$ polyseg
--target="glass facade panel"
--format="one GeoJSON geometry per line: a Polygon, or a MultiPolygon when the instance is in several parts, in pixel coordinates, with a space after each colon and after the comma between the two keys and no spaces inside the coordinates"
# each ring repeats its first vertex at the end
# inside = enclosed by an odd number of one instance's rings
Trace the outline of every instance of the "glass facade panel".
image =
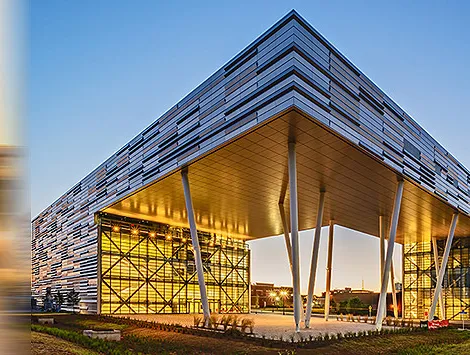
{"type": "MultiPolygon", "coordinates": [[[[202,313],[202,309],[194,256],[189,229],[174,227],[168,225],[103,214],[99,220],[100,260],[101,314],[154,313],[202,313]]],[[[199,231],[198,233],[209,305],[211,312],[229,312],[244,313],[249,312],[249,282],[250,254],[247,244],[243,241],[199,231]]]]}
{"type": "MultiPolygon", "coordinates": [[[[404,246],[404,313],[406,318],[425,318],[425,313],[429,311],[431,304],[437,278],[432,247],[432,242],[409,243],[404,246]]],[[[470,238],[455,238],[451,250],[448,261],[443,283],[443,289],[444,313],[446,319],[453,319],[460,320],[462,316],[458,313],[464,310],[469,313],[470,303],[470,267],[469,263],[470,249],[470,238]]],[[[439,264],[444,251],[446,240],[437,240],[437,246],[439,258],[439,264]]],[[[439,303],[437,304],[436,316],[440,314],[439,303]]],[[[470,319],[470,315],[466,314],[464,319],[470,319]]]]}

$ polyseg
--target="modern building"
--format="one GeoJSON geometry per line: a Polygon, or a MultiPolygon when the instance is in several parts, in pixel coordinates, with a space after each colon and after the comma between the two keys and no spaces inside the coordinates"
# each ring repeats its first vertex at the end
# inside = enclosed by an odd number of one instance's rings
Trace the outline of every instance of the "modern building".
{"type": "Polygon", "coordinates": [[[309,326],[309,311],[316,279],[320,226],[330,226],[327,282],[331,280],[331,257],[335,224],[381,238],[383,267],[378,320],[384,316],[386,293],[392,270],[392,247],[385,252],[385,238],[404,245],[404,308],[406,317],[430,316],[446,307],[447,316],[468,305],[468,249],[465,237],[470,235],[469,171],[341,53],[295,11],[291,11],[240,53],[32,220],[33,292],[40,295],[48,285],[54,290],[74,288],[81,293],[82,307],[90,312],[112,313],[205,312],[217,310],[247,312],[250,307],[250,257],[245,242],[252,239],[284,234],[292,270],[295,325],[299,328],[301,313],[298,230],[315,229],[305,326],[309,326]],[[439,303],[443,283],[445,298],[439,303]]]}

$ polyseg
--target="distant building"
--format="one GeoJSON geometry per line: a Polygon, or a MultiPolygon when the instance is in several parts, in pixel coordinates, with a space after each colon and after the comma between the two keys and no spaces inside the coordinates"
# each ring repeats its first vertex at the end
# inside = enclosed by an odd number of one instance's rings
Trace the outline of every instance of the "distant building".
{"type": "MultiPolygon", "coordinates": [[[[380,293],[369,290],[355,290],[351,288],[347,287],[348,288],[331,290],[331,294],[332,304],[338,304],[342,302],[347,301],[352,298],[356,297],[360,299],[362,303],[372,306],[372,310],[374,314],[377,309],[378,302],[380,293]]],[[[401,283],[396,283],[398,313],[401,317],[402,307],[401,283]]],[[[391,314],[393,311],[393,302],[392,293],[387,293],[387,312],[391,314]]],[[[321,298],[317,298],[317,301],[322,300],[324,306],[325,292],[323,292],[321,298]]]]}
{"type": "Polygon", "coordinates": [[[293,288],[291,287],[279,286],[275,286],[274,283],[264,283],[258,282],[251,285],[251,304],[252,308],[279,307],[283,307],[288,308],[293,307],[293,288]]]}

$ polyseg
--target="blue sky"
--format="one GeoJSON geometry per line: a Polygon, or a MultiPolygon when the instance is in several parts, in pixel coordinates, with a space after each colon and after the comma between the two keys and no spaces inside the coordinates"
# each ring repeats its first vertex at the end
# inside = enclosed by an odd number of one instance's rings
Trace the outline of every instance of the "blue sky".
{"type": "MultiPolygon", "coordinates": [[[[466,105],[470,100],[470,28],[470,2],[464,1],[355,1],[200,1],[61,1],[41,0],[30,2],[30,49],[28,67],[28,138],[31,160],[31,214],[35,216],[78,181],[183,97],[289,11],[294,8],[428,131],[435,138],[466,166],[470,167],[468,143],[470,120],[466,105]]],[[[363,277],[366,288],[377,289],[379,284],[378,261],[378,241],[341,228],[337,234],[334,257],[333,287],[360,287],[363,277]]],[[[253,281],[273,281],[279,284],[289,284],[288,264],[280,237],[253,242],[253,281]],[[279,272],[272,271],[277,264],[279,272]]],[[[301,233],[303,282],[302,287],[306,289],[313,231],[301,233]]],[[[326,229],[322,234],[318,292],[323,289],[326,229]]]]}

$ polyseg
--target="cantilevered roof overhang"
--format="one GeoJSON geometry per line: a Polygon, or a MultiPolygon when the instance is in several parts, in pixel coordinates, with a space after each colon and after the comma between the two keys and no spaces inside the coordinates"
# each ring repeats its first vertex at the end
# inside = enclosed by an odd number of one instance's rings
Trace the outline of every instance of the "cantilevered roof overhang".
{"type": "MultiPolygon", "coordinates": [[[[188,164],[191,189],[198,229],[249,239],[261,238],[281,234],[283,230],[278,204],[285,194],[286,198],[284,205],[288,214],[289,202],[287,163],[287,148],[289,139],[297,142],[298,193],[299,209],[299,230],[314,229],[320,190],[326,191],[323,225],[327,225],[329,220],[334,220],[336,224],[377,237],[379,214],[390,222],[397,183],[397,179],[405,179],[405,185],[396,241],[402,243],[428,241],[433,237],[445,237],[448,232],[453,212],[457,210],[446,201],[431,193],[410,178],[402,175],[386,164],[378,157],[334,131],[298,108],[290,108],[193,162],[188,164]]],[[[187,226],[185,206],[180,170],[178,169],[154,183],[124,198],[104,209],[105,212],[183,226],[187,226]]],[[[470,217],[465,213],[461,213],[455,236],[470,236],[470,217]]]]}

